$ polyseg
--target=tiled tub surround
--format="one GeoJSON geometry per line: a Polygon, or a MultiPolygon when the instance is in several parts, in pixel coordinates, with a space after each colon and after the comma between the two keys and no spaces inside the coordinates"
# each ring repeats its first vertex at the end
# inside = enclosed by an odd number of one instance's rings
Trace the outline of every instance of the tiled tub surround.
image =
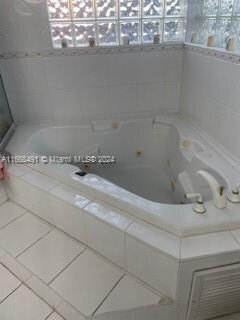
{"type": "Polygon", "coordinates": [[[222,146],[225,151],[239,159],[240,157],[240,147],[238,142],[240,113],[239,108],[240,92],[239,88],[240,70],[240,63],[234,63],[234,59],[237,59],[237,55],[233,55],[233,62],[228,61],[214,56],[214,49],[209,51],[207,55],[207,50],[203,48],[192,50],[188,49],[184,53],[183,75],[182,80],[181,105],[180,112],[187,118],[211,137],[210,139],[214,139],[216,143],[222,146]]]}
{"type": "MultiPolygon", "coordinates": [[[[174,298],[176,293],[176,285],[178,265],[180,240],[177,237],[153,227],[135,219],[127,213],[103,203],[81,193],[74,189],[61,184],[53,188],[56,181],[39,173],[37,173],[28,168],[29,172],[22,175],[22,166],[13,166],[9,168],[9,178],[6,184],[7,191],[10,198],[22,205],[53,225],[90,247],[109,259],[120,267],[135,275],[153,287],[154,289],[174,298]],[[131,254],[137,250],[145,250],[157,263],[150,263],[154,269],[152,273],[148,271],[148,266],[146,265],[144,270],[135,270],[136,265],[140,266],[143,263],[136,264],[136,258],[131,254]],[[172,269],[171,276],[168,272],[170,265],[172,269]],[[146,232],[146,240],[143,238],[146,232]]],[[[144,262],[149,264],[149,258],[144,262]]]]}
{"type": "MultiPolygon", "coordinates": [[[[27,285],[45,301],[61,313],[61,305],[65,314],[67,308],[71,308],[70,303],[79,311],[85,315],[93,313],[99,302],[98,297],[88,300],[90,304],[84,304],[73,296],[68,284],[69,279],[75,274],[76,290],[84,279],[81,274],[77,275],[83,263],[87,263],[89,267],[97,264],[97,256],[91,254],[91,248],[121,268],[116,273],[116,279],[113,272],[113,281],[120,281],[120,285],[98,310],[96,314],[127,309],[138,305],[138,300],[129,304],[116,297],[124,290],[134,290],[130,280],[121,282],[121,276],[126,273],[140,279],[159,295],[165,295],[175,300],[175,306],[171,307],[173,312],[177,307],[178,313],[178,319],[185,319],[189,294],[191,287],[192,275],[194,271],[239,262],[240,243],[239,230],[226,231],[180,238],[144,222],[134,218],[128,214],[66,186],[25,166],[12,165],[9,169],[9,177],[6,183],[6,189],[10,198],[22,205],[24,209],[11,202],[7,202],[0,207],[1,211],[0,218],[1,225],[0,234],[0,245],[9,253],[0,260],[9,270],[25,281],[27,285]],[[63,240],[64,235],[56,229],[60,229],[78,241],[63,240]],[[43,220],[39,220],[26,210],[30,211],[51,224],[46,226],[43,220]],[[28,228],[31,222],[31,233],[23,231],[28,228]],[[13,234],[13,229],[15,237],[8,239],[8,235],[13,234]],[[35,274],[29,279],[29,271],[35,274]],[[50,261],[45,268],[44,261],[50,261]],[[85,245],[89,248],[84,252],[85,245]]],[[[141,309],[141,314],[152,314],[152,319],[157,319],[162,306],[158,309],[141,309]]],[[[134,313],[137,320],[138,309],[134,313]]],[[[70,320],[75,318],[65,317],[70,320]]],[[[93,294],[88,290],[89,295],[93,294]]]]}
{"type": "MultiPolygon", "coordinates": [[[[92,197],[105,202],[126,212],[137,219],[141,219],[177,236],[187,236],[209,232],[222,231],[239,227],[240,220],[238,212],[239,205],[229,203],[227,208],[222,210],[216,209],[210,200],[212,196],[206,183],[199,184],[199,179],[195,177],[195,171],[202,169],[211,169],[219,180],[228,188],[227,192],[231,192],[238,180],[239,172],[238,168],[239,163],[230,158],[215,145],[210,144],[208,137],[204,136],[187,122],[176,116],[162,116],[154,119],[142,119],[134,121],[134,130],[145,127],[151,130],[156,129],[160,150],[163,154],[168,151],[166,144],[171,146],[170,160],[175,159],[177,163],[182,163],[180,168],[176,168],[178,174],[184,170],[190,173],[189,177],[196,191],[202,190],[206,199],[207,213],[203,215],[198,215],[193,212],[191,204],[182,205],[167,203],[161,201],[153,202],[142,196],[138,196],[95,174],[88,174],[82,178],[74,174],[80,170],[75,166],[62,164],[56,165],[47,164],[33,165],[32,169],[37,170],[81,192],[86,193],[92,197]],[[173,126],[179,134],[177,140],[168,139],[163,133],[159,137],[159,132],[168,125],[173,126]],[[184,147],[186,140],[189,147],[184,147]]],[[[35,153],[43,155],[51,154],[52,150],[58,154],[58,150],[72,154],[77,147],[79,151],[83,150],[79,132],[79,127],[60,127],[56,128],[46,127],[32,126],[23,126],[18,128],[7,148],[12,154],[35,153]],[[73,146],[74,150],[70,150],[73,146]]],[[[84,127],[90,132],[94,126],[94,132],[93,136],[115,131],[111,126],[112,122],[97,122],[92,123],[92,127],[84,127]]],[[[119,128],[116,134],[120,132],[122,126],[124,134],[129,128],[131,132],[126,134],[132,136],[141,135],[140,131],[132,131],[132,121],[118,121],[119,128]]],[[[132,157],[134,154],[135,144],[129,150],[120,150],[120,157],[125,152],[127,157],[124,161],[129,163],[128,156],[136,163],[136,158],[132,157]]],[[[34,179],[26,173],[23,178],[26,183],[34,183],[34,179]]],[[[159,155],[154,153],[154,156],[158,162],[162,159],[159,155]]],[[[29,199],[34,207],[35,202],[29,199]]],[[[174,162],[171,168],[174,172],[174,162]]],[[[112,148],[108,143],[107,147],[112,148]]],[[[150,150],[146,149],[146,154],[150,150]]]]}
{"type": "Polygon", "coordinates": [[[158,46],[125,48],[89,49],[51,51],[39,52],[40,56],[34,54],[27,57],[15,58],[10,55],[8,59],[0,59],[0,67],[14,119],[16,124],[30,123],[69,123],[84,122],[98,118],[110,118],[121,115],[154,115],[163,112],[177,112],[179,106],[182,60],[182,45],[167,44],[158,46]]]}

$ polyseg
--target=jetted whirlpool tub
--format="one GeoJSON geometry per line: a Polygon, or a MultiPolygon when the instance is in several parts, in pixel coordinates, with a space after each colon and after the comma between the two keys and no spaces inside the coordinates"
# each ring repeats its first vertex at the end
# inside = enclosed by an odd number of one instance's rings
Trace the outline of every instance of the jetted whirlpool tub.
{"type": "Polygon", "coordinates": [[[176,116],[165,116],[152,119],[126,120],[115,121],[105,120],[99,120],[83,126],[43,127],[19,127],[15,135],[9,144],[7,150],[13,154],[23,154],[23,150],[29,154],[39,155],[43,163],[31,166],[35,169],[59,179],[63,182],[110,204],[152,224],[175,234],[192,234],[191,227],[198,233],[201,227],[198,222],[197,214],[192,211],[192,204],[185,199],[185,193],[201,192],[205,202],[208,202],[212,211],[212,215],[207,222],[201,220],[210,231],[213,225],[214,217],[218,210],[211,206],[210,201],[212,196],[207,182],[196,174],[197,170],[207,170],[228,190],[235,182],[236,173],[227,160],[222,157],[201,137],[196,129],[176,116]],[[27,139],[27,144],[22,142],[27,139]],[[82,164],[79,159],[83,160],[82,164]]]}

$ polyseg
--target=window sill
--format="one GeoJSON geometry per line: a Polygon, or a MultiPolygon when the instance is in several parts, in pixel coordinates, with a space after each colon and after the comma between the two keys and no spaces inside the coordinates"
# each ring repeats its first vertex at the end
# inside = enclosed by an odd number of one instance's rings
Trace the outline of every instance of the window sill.
{"type": "Polygon", "coordinates": [[[190,43],[185,41],[184,46],[187,50],[199,53],[205,55],[228,61],[234,63],[240,63],[240,52],[235,52],[227,51],[226,49],[215,47],[208,47],[203,45],[190,43]]]}

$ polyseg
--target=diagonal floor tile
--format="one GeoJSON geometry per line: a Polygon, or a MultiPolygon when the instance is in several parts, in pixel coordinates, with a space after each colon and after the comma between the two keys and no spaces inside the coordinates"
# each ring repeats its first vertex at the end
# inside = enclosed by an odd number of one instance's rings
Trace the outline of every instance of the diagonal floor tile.
{"type": "Polygon", "coordinates": [[[21,262],[24,265],[34,273],[41,279],[47,283],[48,283],[61,271],[80,253],[84,250],[84,247],[80,245],[69,237],[58,231],[53,230],[29,249],[22,254],[18,258],[21,262]]]}
{"type": "Polygon", "coordinates": [[[5,226],[12,221],[23,214],[27,210],[19,206],[13,202],[7,201],[9,202],[7,202],[0,206],[0,228],[1,228],[5,226]]]}
{"type": "Polygon", "coordinates": [[[47,320],[65,320],[63,318],[58,315],[58,314],[54,312],[47,320]]]}
{"type": "Polygon", "coordinates": [[[4,267],[0,264],[0,302],[2,301],[11,293],[22,283],[15,277],[4,267]]]}
{"type": "Polygon", "coordinates": [[[43,222],[39,219],[28,213],[27,213],[22,216],[11,223],[2,229],[0,231],[0,246],[11,254],[15,257],[18,255],[51,230],[51,227],[43,222]]]}
{"type": "Polygon", "coordinates": [[[12,293],[0,306],[0,319],[7,320],[45,320],[52,311],[53,310],[23,284],[22,286],[12,293]]]}
{"type": "Polygon", "coordinates": [[[117,285],[113,290],[106,300],[102,305],[97,312],[97,314],[114,311],[125,310],[142,306],[158,304],[161,297],[157,295],[145,287],[135,280],[125,276],[117,285]]]}
{"type": "Polygon", "coordinates": [[[110,291],[121,277],[122,273],[106,262],[87,250],[80,255],[72,264],[55,279],[51,286],[70,303],[85,315],[91,315],[96,309],[110,291]]]}

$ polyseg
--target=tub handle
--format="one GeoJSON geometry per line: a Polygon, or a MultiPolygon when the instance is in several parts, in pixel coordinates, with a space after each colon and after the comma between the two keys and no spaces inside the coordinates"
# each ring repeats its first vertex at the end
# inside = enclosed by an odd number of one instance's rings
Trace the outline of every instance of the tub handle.
{"type": "Polygon", "coordinates": [[[189,193],[191,194],[186,194],[185,197],[187,199],[197,199],[196,203],[194,203],[193,207],[192,207],[194,211],[195,212],[199,214],[202,214],[206,212],[206,208],[204,204],[202,195],[199,193],[189,193]]]}
{"type": "Polygon", "coordinates": [[[233,203],[240,203],[240,184],[237,184],[230,194],[228,196],[228,200],[233,203]]]}

